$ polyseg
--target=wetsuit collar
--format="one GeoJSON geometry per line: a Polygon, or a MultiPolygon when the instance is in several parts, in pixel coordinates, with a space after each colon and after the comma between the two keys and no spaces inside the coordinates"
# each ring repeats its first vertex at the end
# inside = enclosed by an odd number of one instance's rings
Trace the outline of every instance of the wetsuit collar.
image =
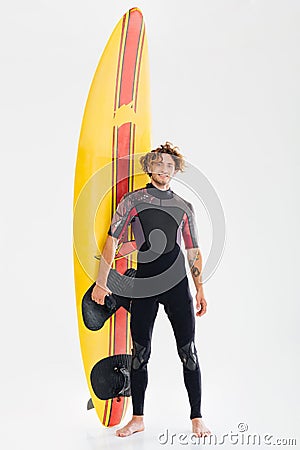
{"type": "Polygon", "coordinates": [[[173,197],[173,192],[169,187],[169,189],[164,191],[159,189],[150,182],[146,184],[147,192],[155,197],[162,199],[168,199],[173,197]]]}

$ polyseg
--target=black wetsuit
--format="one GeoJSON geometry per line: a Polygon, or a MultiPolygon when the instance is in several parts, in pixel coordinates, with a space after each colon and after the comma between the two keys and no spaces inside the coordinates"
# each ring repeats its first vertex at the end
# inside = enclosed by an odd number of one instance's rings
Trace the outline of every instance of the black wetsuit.
{"type": "Polygon", "coordinates": [[[198,241],[192,205],[176,194],[170,189],[163,191],[148,183],[145,188],[139,189],[123,196],[112,219],[111,225],[108,233],[114,237],[126,240],[127,227],[131,223],[138,250],[137,269],[135,280],[137,285],[134,289],[131,304],[131,318],[130,325],[133,344],[131,374],[131,387],[133,410],[133,415],[142,415],[144,410],[144,398],[148,380],[147,365],[150,356],[153,325],[159,308],[159,303],[163,304],[166,313],[171,323],[176,341],[178,354],[183,364],[184,381],[188,394],[191,409],[190,418],[201,417],[201,375],[197,353],[194,343],[195,331],[195,315],[192,297],[189,288],[185,267],[185,261],[180,245],[181,235],[184,240],[185,248],[198,248],[198,241]]]}

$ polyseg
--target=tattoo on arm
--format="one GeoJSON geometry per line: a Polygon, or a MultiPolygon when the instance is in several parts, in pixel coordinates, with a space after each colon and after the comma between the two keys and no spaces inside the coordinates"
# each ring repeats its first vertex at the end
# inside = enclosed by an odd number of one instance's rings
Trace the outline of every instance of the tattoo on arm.
{"type": "Polygon", "coordinates": [[[192,259],[191,257],[188,261],[191,268],[194,264],[196,260],[197,262],[200,258],[200,251],[198,250],[197,249],[196,253],[192,254],[192,259]]]}
{"type": "Polygon", "coordinates": [[[193,267],[191,270],[191,271],[193,275],[193,276],[198,277],[200,274],[200,272],[198,268],[197,267],[193,267]]]}

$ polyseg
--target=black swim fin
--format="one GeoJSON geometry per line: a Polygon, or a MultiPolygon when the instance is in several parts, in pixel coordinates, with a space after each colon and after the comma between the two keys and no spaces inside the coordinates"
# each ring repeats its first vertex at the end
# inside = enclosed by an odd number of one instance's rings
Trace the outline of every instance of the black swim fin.
{"type": "Polygon", "coordinates": [[[94,407],[94,405],[91,398],[90,398],[87,403],[87,410],[93,409],[94,407]]]}
{"type": "Polygon", "coordinates": [[[122,306],[130,313],[130,309],[131,297],[118,295],[113,293],[115,291],[119,292],[121,290],[128,294],[132,285],[134,276],[136,272],[135,269],[127,269],[123,276],[113,269],[111,269],[108,279],[107,284],[112,293],[112,294],[106,296],[104,305],[101,305],[92,300],[91,295],[96,283],[94,282],[86,292],[83,297],[82,302],[82,315],[85,326],[92,331],[97,331],[101,329],[109,318],[122,306]]]}

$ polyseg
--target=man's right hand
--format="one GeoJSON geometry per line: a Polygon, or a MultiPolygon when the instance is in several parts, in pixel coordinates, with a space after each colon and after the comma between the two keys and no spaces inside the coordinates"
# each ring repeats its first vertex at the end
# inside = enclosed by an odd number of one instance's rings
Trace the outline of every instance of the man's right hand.
{"type": "Polygon", "coordinates": [[[104,305],[106,295],[108,295],[112,293],[107,291],[96,284],[93,289],[91,296],[92,300],[101,305],[104,305]]]}

